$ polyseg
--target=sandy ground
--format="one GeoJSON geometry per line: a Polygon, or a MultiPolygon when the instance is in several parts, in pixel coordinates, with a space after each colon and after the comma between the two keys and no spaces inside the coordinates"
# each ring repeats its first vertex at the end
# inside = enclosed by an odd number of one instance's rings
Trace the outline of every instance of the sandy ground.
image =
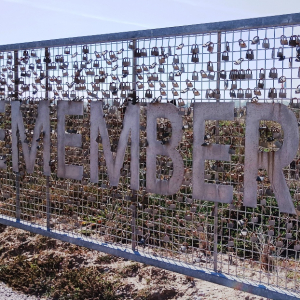
{"type": "MultiPolygon", "coordinates": [[[[11,261],[17,256],[21,255],[26,257],[30,261],[37,256],[41,259],[49,257],[49,255],[63,257],[66,262],[72,262],[72,268],[76,269],[94,266],[104,270],[105,278],[113,281],[117,280],[121,283],[119,289],[116,293],[120,295],[120,299],[133,300],[165,300],[169,299],[178,300],[197,300],[212,299],[225,300],[230,299],[263,300],[264,298],[208,282],[195,279],[179,274],[157,268],[115,257],[87,249],[78,247],[55,240],[48,239],[38,235],[31,234],[22,230],[2,226],[0,231],[0,237],[1,253],[0,257],[1,265],[5,265],[11,261]]],[[[15,290],[0,281],[0,300],[9,299],[23,300],[52,299],[50,298],[40,298],[36,296],[28,295],[15,290]]]]}
{"type": "Polygon", "coordinates": [[[30,296],[13,290],[2,282],[0,282],[0,300],[12,299],[21,300],[33,300],[42,299],[34,296],[30,296]]]}
{"type": "MultiPolygon", "coordinates": [[[[195,284],[190,284],[186,285],[180,289],[175,283],[175,281],[173,285],[168,285],[168,290],[174,290],[179,292],[183,296],[175,296],[175,298],[169,298],[171,299],[186,300],[191,299],[189,300],[220,299],[232,299],[230,300],[241,299],[249,300],[268,299],[264,298],[232,289],[224,287],[204,281],[196,280],[195,284]]],[[[37,300],[52,299],[50,298],[38,297],[24,294],[20,292],[16,291],[4,284],[5,283],[0,282],[0,300],[12,299],[19,300],[37,300]]],[[[124,282],[126,284],[138,284],[138,278],[132,278],[131,280],[125,279],[124,282]]],[[[151,285],[153,292],[158,292],[162,290],[160,285],[155,286],[151,285]]]]}

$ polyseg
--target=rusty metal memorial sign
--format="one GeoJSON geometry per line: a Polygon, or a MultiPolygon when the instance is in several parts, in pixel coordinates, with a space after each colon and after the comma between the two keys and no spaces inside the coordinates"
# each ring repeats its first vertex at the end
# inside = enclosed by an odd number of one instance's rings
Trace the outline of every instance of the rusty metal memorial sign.
{"type": "Polygon", "coordinates": [[[300,178],[299,132],[300,104],[300,14],[171,28],[0,46],[0,187],[0,223],[20,228],[73,243],[274,299],[300,299],[300,279],[300,178]]]}

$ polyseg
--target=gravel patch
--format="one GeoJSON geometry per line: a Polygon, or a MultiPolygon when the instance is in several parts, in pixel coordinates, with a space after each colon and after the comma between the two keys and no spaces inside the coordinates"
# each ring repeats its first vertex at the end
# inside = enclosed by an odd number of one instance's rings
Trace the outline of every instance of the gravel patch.
{"type": "Polygon", "coordinates": [[[28,295],[26,295],[17,291],[15,291],[4,283],[2,282],[0,282],[0,300],[5,300],[9,299],[18,300],[45,300],[48,298],[42,298],[34,296],[28,295]]]}

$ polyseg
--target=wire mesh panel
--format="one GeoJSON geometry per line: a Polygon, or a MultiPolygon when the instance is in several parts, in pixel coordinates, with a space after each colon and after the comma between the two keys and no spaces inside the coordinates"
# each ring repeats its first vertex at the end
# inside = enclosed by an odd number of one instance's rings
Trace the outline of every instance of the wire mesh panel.
{"type": "Polygon", "coordinates": [[[71,242],[86,241],[85,246],[101,245],[103,250],[120,249],[116,253],[137,260],[168,268],[162,262],[180,266],[174,270],[230,286],[242,279],[239,288],[276,299],[295,299],[299,297],[300,279],[300,253],[299,226],[300,204],[298,134],[300,100],[300,27],[284,21],[282,25],[262,26],[245,26],[241,29],[222,30],[222,26],[205,32],[150,36],[139,34],[133,39],[114,39],[92,43],[74,43],[62,42],[60,46],[35,47],[9,46],[0,53],[1,76],[0,81],[1,148],[0,173],[1,188],[0,201],[1,222],[41,233],[63,239],[67,236],[71,242]],[[292,158],[282,167],[279,162],[288,160],[292,154],[292,158]],[[296,149],[286,149],[296,143],[296,149]]]}

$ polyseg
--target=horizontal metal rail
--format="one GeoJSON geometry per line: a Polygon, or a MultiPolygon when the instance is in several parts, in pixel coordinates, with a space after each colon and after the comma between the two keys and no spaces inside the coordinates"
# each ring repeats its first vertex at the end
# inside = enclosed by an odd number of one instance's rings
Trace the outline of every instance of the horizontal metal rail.
{"type": "Polygon", "coordinates": [[[29,223],[15,219],[11,219],[4,216],[0,216],[0,223],[9,226],[11,226],[31,232],[80,246],[110,254],[157,267],[203,280],[209,281],[213,283],[218,284],[257,295],[277,300],[294,300],[299,299],[295,293],[285,291],[285,293],[280,289],[265,285],[256,283],[246,279],[231,276],[197,267],[192,267],[189,265],[182,262],[173,261],[165,258],[151,255],[141,252],[118,246],[108,243],[95,243],[95,241],[58,231],[47,231],[47,229],[39,226],[34,226],[29,223]]]}
{"type": "Polygon", "coordinates": [[[85,44],[109,42],[127,40],[146,38],[153,38],[166,37],[180,35],[199,34],[217,32],[224,32],[234,30],[244,30],[256,28],[265,28],[275,26],[295,25],[300,23],[300,13],[293,13],[295,14],[290,14],[266,17],[258,18],[253,18],[241,20],[228,21],[181,26],[136,31],[115,33],[87,36],[66,38],[40,41],[4,45],[0,45],[0,51],[6,51],[21,50],[51,47],[68,46],[80,44],[85,44]]]}

